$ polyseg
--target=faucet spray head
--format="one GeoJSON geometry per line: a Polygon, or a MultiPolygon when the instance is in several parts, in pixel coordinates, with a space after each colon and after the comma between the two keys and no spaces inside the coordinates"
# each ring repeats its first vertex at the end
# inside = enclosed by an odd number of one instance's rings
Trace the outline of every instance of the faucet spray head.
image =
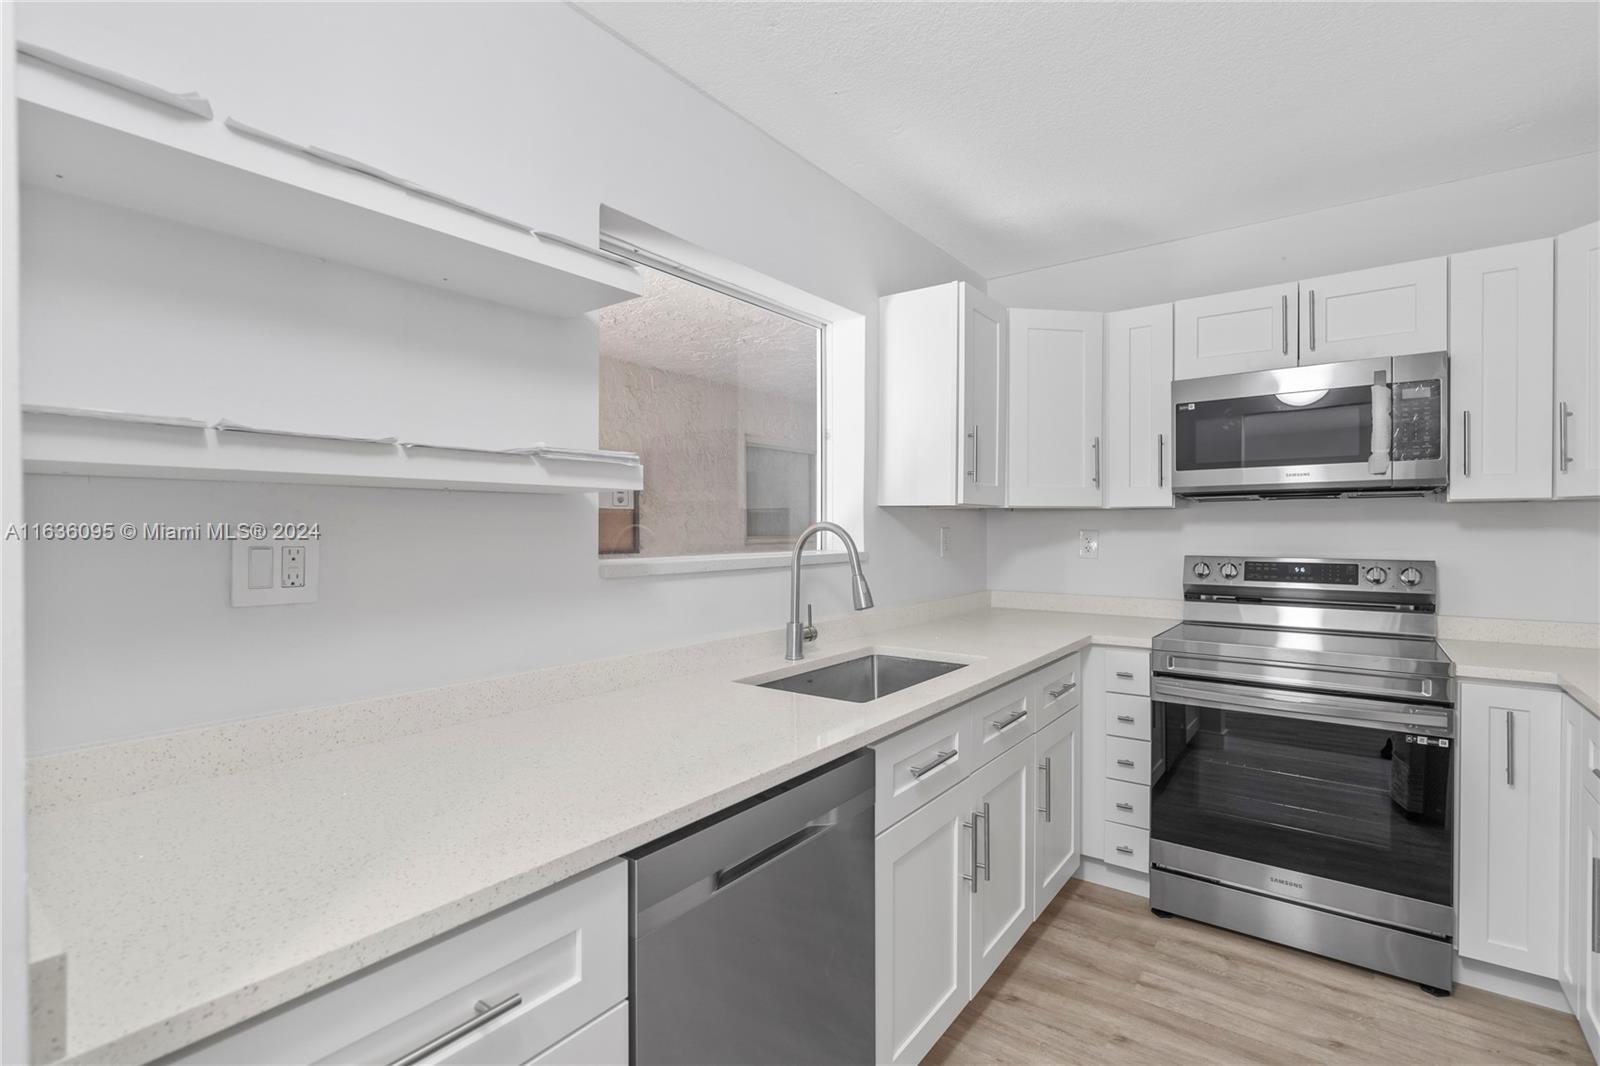
{"type": "Polygon", "coordinates": [[[852,571],[852,592],[854,609],[859,611],[871,608],[874,604],[872,593],[858,564],[852,571]]]}

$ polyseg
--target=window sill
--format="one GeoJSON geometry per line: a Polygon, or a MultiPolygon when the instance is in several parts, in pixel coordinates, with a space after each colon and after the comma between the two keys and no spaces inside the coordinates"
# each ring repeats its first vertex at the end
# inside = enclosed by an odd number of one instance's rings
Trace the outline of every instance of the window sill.
{"type": "MultiPolygon", "coordinates": [[[[598,561],[600,577],[610,579],[663,575],[751,570],[787,569],[790,565],[793,550],[686,556],[630,558],[606,557],[598,561]]],[[[840,564],[848,561],[847,552],[840,551],[806,552],[801,560],[804,566],[840,564]]],[[[859,553],[863,560],[869,559],[865,551],[859,553]]]]}

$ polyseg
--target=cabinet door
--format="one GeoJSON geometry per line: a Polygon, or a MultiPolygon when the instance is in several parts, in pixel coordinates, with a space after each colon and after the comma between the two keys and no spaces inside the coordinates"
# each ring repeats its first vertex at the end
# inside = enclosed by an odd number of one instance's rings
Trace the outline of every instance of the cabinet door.
{"type": "Polygon", "coordinates": [[[1181,301],[1174,304],[1174,378],[1185,379],[1296,366],[1298,346],[1298,287],[1293,283],[1181,301]]]}
{"type": "Polygon", "coordinates": [[[1300,281],[1300,365],[1356,359],[1444,351],[1447,346],[1447,270],[1445,258],[1435,258],[1300,281]]]}
{"type": "Polygon", "coordinates": [[[957,499],[964,505],[1003,506],[1005,502],[1006,442],[1006,314],[1002,307],[969,285],[962,282],[960,338],[960,423],[963,452],[957,499]]]}
{"type": "Polygon", "coordinates": [[[1450,398],[1454,421],[1451,453],[1449,497],[1452,501],[1548,499],[1552,493],[1553,285],[1553,241],[1542,240],[1455,255],[1450,259],[1450,398]]]}
{"type": "Polygon", "coordinates": [[[1580,858],[1584,845],[1582,804],[1588,797],[1581,777],[1587,771],[1584,758],[1584,709],[1569,697],[1563,697],[1561,744],[1561,858],[1560,862],[1561,928],[1559,941],[1558,978],[1569,1003],[1576,1010],[1582,1000],[1587,951],[1584,938],[1587,929],[1589,897],[1589,873],[1580,858]]]}
{"type": "Polygon", "coordinates": [[[1114,508],[1167,507],[1173,503],[1170,479],[1172,443],[1173,313],[1171,304],[1105,314],[1106,352],[1105,466],[1106,472],[1105,506],[1114,508]]]}
{"type": "Polygon", "coordinates": [[[1096,313],[1038,310],[1010,311],[1010,452],[1007,504],[1012,507],[1094,507],[1100,505],[1104,456],[1100,455],[1102,430],[1102,316],[1096,313]]]}
{"type": "Polygon", "coordinates": [[[1557,977],[1559,926],[1561,702],[1557,690],[1470,684],[1461,686],[1459,881],[1459,951],[1463,956],[1549,978],[1557,977]]]}
{"type": "Polygon", "coordinates": [[[1031,924],[1034,820],[1034,746],[1030,742],[1014,747],[974,773],[971,782],[974,815],[979,825],[982,870],[977,893],[972,896],[971,992],[977,992],[1031,924]]]}
{"type": "Polygon", "coordinates": [[[1557,469],[1555,479],[1556,498],[1600,497],[1600,398],[1600,223],[1593,223],[1556,238],[1555,363],[1557,469]]]}
{"type": "Polygon", "coordinates": [[[879,1063],[916,1063],[925,1055],[970,999],[972,898],[976,886],[977,832],[971,822],[973,792],[970,780],[941,795],[877,837],[875,850],[876,980],[877,1059],[879,1063]]]}
{"type": "Polygon", "coordinates": [[[1581,812],[1581,848],[1578,857],[1584,870],[1582,876],[1586,887],[1582,950],[1585,962],[1581,996],[1576,1014],[1592,1053],[1600,1057],[1600,912],[1600,848],[1600,801],[1585,793],[1578,799],[1581,812]]]}
{"type": "Polygon", "coordinates": [[[1036,842],[1031,912],[1036,919],[1081,865],[1079,785],[1082,765],[1081,736],[1082,709],[1078,706],[1040,731],[1035,738],[1035,768],[1038,800],[1035,815],[1036,842]]]}

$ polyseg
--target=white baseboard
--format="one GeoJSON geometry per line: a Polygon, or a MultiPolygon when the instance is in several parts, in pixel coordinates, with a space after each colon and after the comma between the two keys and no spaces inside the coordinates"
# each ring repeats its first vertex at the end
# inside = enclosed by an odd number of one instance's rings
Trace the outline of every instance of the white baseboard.
{"type": "Polygon", "coordinates": [[[1082,863],[1077,876],[1088,882],[1101,885],[1145,898],[1150,896],[1148,875],[1105,863],[1099,859],[1085,858],[1082,863]]]}
{"type": "Polygon", "coordinates": [[[1557,981],[1457,956],[1455,981],[1459,984],[1481,989],[1570,1014],[1574,1013],[1557,981]]]}

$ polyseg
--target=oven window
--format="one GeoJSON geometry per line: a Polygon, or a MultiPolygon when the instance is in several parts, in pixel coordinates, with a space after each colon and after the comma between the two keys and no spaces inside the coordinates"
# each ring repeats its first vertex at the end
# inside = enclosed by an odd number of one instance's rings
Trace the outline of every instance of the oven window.
{"type": "Polygon", "coordinates": [[[1436,740],[1382,730],[1159,702],[1154,703],[1157,747],[1162,753],[1152,794],[1152,838],[1272,866],[1448,906],[1452,904],[1452,832],[1449,812],[1451,749],[1436,740]]]}
{"type": "Polygon", "coordinates": [[[1176,409],[1176,463],[1179,470],[1199,470],[1366,462],[1370,455],[1372,416],[1370,387],[1332,389],[1322,394],[1296,394],[1284,399],[1272,395],[1181,404],[1176,409]],[[1309,396],[1312,402],[1297,404],[1291,401],[1309,396]]]}

